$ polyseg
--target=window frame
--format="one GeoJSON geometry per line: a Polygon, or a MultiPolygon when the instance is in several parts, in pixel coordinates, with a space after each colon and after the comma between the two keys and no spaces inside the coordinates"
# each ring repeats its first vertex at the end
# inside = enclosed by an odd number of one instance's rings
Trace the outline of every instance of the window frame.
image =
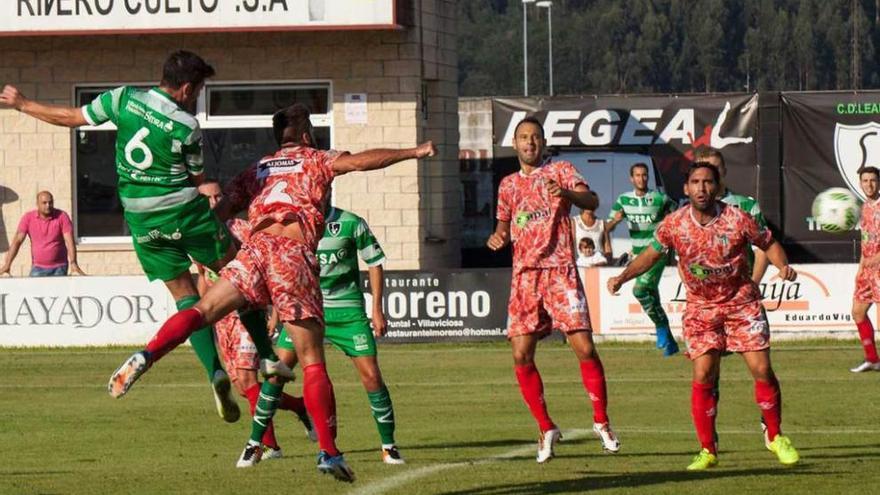
{"type": "MultiPolygon", "coordinates": [[[[218,89],[262,89],[283,87],[287,86],[296,89],[327,89],[327,114],[311,114],[312,126],[329,128],[331,148],[335,147],[333,81],[328,79],[303,79],[301,80],[251,80],[208,81],[198,97],[195,116],[202,129],[227,129],[272,128],[272,115],[228,116],[208,116],[208,106],[210,91],[218,89]]],[[[74,237],[77,244],[85,246],[117,245],[124,244],[133,247],[131,236],[81,236],[79,230],[78,168],[76,146],[77,132],[82,131],[113,131],[117,128],[111,121],[97,126],[87,125],[72,129],[70,146],[72,171],[71,184],[74,237]]],[[[121,86],[156,87],[155,82],[102,82],[100,83],[73,83],[71,96],[75,106],[82,108],[79,104],[80,91],[98,88],[106,90],[121,86]]]]}

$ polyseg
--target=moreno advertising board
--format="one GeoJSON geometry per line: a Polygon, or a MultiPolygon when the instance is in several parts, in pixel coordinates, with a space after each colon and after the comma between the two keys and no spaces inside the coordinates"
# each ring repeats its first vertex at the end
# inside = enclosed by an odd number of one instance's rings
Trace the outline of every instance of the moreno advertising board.
{"type": "Polygon", "coordinates": [[[399,29],[399,10],[404,0],[3,0],[0,4],[0,35],[34,35],[108,33],[216,31],[358,29],[399,29]]]}

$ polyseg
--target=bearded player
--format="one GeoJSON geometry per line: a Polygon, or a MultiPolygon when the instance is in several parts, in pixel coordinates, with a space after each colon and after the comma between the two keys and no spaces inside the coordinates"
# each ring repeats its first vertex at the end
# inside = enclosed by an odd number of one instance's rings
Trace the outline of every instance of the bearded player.
{"type": "Polygon", "coordinates": [[[876,348],[873,325],[867,315],[868,311],[872,304],[880,302],[880,192],[877,187],[880,180],[880,170],[875,167],[865,167],[859,170],[860,186],[867,199],[862,207],[860,223],[862,239],[859,267],[855,281],[855,289],[852,306],[852,314],[863,347],[865,359],[861,364],[850,370],[855,373],[870,371],[880,371],[880,360],[876,348]]]}
{"type": "MultiPolygon", "coordinates": [[[[378,149],[353,154],[316,150],[309,110],[304,105],[296,104],[273,115],[273,129],[281,150],[262,159],[235,177],[227,188],[227,196],[216,209],[220,218],[224,220],[247,207],[252,231],[250,240],[221,272],[221,276],[194,308],[180,312],[168,319],[145,349],[132,355],[111,377],[110,386],[114,396],[122,396],[150,366],[185,340],[190,333],[201,326],[212,324],[231,311],[245,306],[265,307],[270,304],[276,309],[288,335],[292,335],[303,372],[303,394],[307,408],[313,419],[319,442],[318,470],[343,481],[353,481],[355,477],[335,443],[336,410],[333,388],[326,370],[323,345],[324,327],[322,300],[318,277],[320,271],[315,252],[324,227],[323,206],[333,178],[346,173],[382,169],[402,161],[433,156],[437,152],[430,141],[414,148],[398,150],[378,149]]],[[[277,409],[283,383],[277,376],[263,382],[253,421],[252,435],[237,464],[256,461],[262,453],[260,442],[267,423],[277,409]]]]}
{"type": "Polygon", "coordinates": [[[573,205],[583,209],[596,209],[598,199],[571,163],[564,161],[544,161],[545,138],[542,125],[534,117],[527,117],[515,126],[513,145],[519,160],[520,170],[504,178],[499,186],[496,229],[486,242],[489,248],[496,251],[513,242],[513,269],[507,335],[512,347],[515,372],[522,395],[540,429],[537,462],[542,464],[554,457],[554,447],[561,437],[560,431],[549,415],[543,393],[543,382],[535,363],[537,341],[557,329],[566,334],[567,340],[579,361],[582,381],[593,406],[594,431],[607,452],[618,452],[620,444],[609,425],[605,376],[603,366],[594,345],[586,298],[575,264],[571,236],[570,210],[573,205]]]}
{"type": "Polygon", "coordinates": [[[718,169],[705,163],[695,163],[689,169],[685,187],[690,203],[663,220],[656,230],[653,242],[618,276],[608,280],[608,290],[615,295],[625,282],[650,269],[667,249],[675,249],[687,291],[687,303],[683,321],[683,332],[687,346],[687,356],[693,361],[692,413],[701,449],[687,470],[706,470],[718,464],[715,430],[717,407],[714,391],[722,353],[728,351],[741,354],[755,381],[755,398],[768,429],[769,448],[785,466],[797,463],[800,457],[788,438],[781,434],[781,395],[779,383],[771,366],[769,346],[769,327],[757,285],[752,280],[747,251],[754,245],[766,252],[769,260],[778,268],[780,278],[793,282],[797,274],[789,265],[781,245],[773,239],[769,230],[760,227],[747,213],[716,200],[721,177],[718,169]]]}

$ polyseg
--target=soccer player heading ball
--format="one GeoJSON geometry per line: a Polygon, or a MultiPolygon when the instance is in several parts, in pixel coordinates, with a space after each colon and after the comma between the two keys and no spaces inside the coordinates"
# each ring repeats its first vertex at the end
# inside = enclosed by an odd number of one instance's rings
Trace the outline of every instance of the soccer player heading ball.
{"type": "Polygon", "coordinates": [[[717,200],[720,175],[718,169],[706,163],[694,163],[688,171],[685,191],[691,203],[667,216],[656,229],[653,241],[619,276],[608,279],[608,290],[615,295],[624,283],[650,269],[668,248],[678,252],[680,270],[688,293],[683,325],[688,357],[693,360],[692,415],[702,449],[687,470],[705,470],[718,464],[715,437],[716,397],[714,393],[722,353],[726,351],[741,353],[755,381],[755,398],[767,427],[768,447],[786,465],[798,463],[799,456],[787,437],[781,435],[781,396],[779,383],[771,366],[769,347],[769,327],[757,285],[752,281],[748,255],[751,244],[763,250],[778,269],[780,278],[791,281],[798,275],[789,265],[781,245],[773,239],[769,230],[760,227],[748,213],[717,200]]]}
{"type": "Polygon", "coordinates": [[[504,177],[499,188],[496,231],[487,240],[488,248],[498,251],[513,241],[513,264],[512,285],[508,309],[508,337],[512,347],[516,375],[523,398],[539,426],[541,432],[536,462],[543,463],[554,457],[554,444],[561,438],[560,431],[549,416],[543,394],[543,383],[534,361],[537,342],[555,328],[564,332],[579,361],[582,380],[593,405],[594,431],[607,451],[618,452],[619,443],[609,424],[604,369],[594,346],[587,302],[575,264],[571,236],[572,222],[568,219],[572,205],[585,209],[596,209],[599,200],[569,161],[545,161],[544,150],[546,144],[542,125],[534,117],[526,117],[515,128],[513,147],[519,157],[520,171],[504,177]]]}

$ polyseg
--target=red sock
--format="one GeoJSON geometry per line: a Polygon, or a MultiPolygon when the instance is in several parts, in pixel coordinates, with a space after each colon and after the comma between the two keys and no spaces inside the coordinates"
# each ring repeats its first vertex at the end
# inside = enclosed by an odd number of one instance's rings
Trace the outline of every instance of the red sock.
{"type": "MultiPolygon", "coordinates": [[[[245,390],[245,395],[249,404],[249,409],[252,417],[255,410],[259,395],[261,385],[258,383],[245,390]]],[[[274,424],[271,419],[260,441],[266,446],[275,449],[279,448],[274,431],[274,424]]]]}
{"type": "Polygon", "coordinates": [[[781,393],[778,381],[775,378],[770,382],[758,380],[755,381],[755,399],[761,410],[767,429],[768,438],[772,441],[781,433],[781,418],[782,402],[781,393]]]}
{"type": "Polygon", "coordinates": [[[538,424],[539,428],[542,433],[554,428],[555,425],[549,416],[544,398],[543,382],[539,373],[534,363],[524,365],[515,365],[515,372],[523,398],[538,424]]]}
{"type": "Polygon", "coordinates": [[[697,434],[701,447],[706,449],[713,453],[716,453],[715,436],[716,400],[714,392],[715,385],[713,383],[705,384],[694,381],[692,384],[692,389],[691,406],[693,419],[697,434]]]}
{"type": "Polygon", "coordinates": [[[296,413],[302,413],[306,412],[305,404],[303,398],[299,397],[295,397],[290,395],[286,393],[283,393],[279,404],[279,409],[292,411],[296,413]]]}
{"type": "Polygon", "coordinates": [[[188,308],[177,313],[168,319],[162,326],[153,338],[147,345],[145,350],[149,352],[151,357],[151,362],[156,362],[169,352],[187,340],[192,333],[206,325],[205,321],[201,313],[194,308],[188,308]]]}
{"type": "Polygon", "coordinates": [[[332,456],[338,455],[339,451],[335,443],[336,416],[334,391],[324,363],[318,363],[303,367],[303,396],[306,408],[312,416],[314,425],[318,436],[319,448],[332,456]]]}
{"type": "Polygon", "coordinates": [[[607,408],[607,399],[606,382],[603,365],[600,359],[597,357],[594,359],[580,362],[580,370],[583,384],[592,403],[593,409],[593,417],[595,423],[608,423],[607,408]]]}
{"type": "Polygon", "coordinates": [[[880,361],[880,357],[878,355],[875,343],[874,330],[872,323],[869,319],[866,319],[857,325],[859,336],[864,349],[865,357],[868,362],[875,363],[880,361]]]}

